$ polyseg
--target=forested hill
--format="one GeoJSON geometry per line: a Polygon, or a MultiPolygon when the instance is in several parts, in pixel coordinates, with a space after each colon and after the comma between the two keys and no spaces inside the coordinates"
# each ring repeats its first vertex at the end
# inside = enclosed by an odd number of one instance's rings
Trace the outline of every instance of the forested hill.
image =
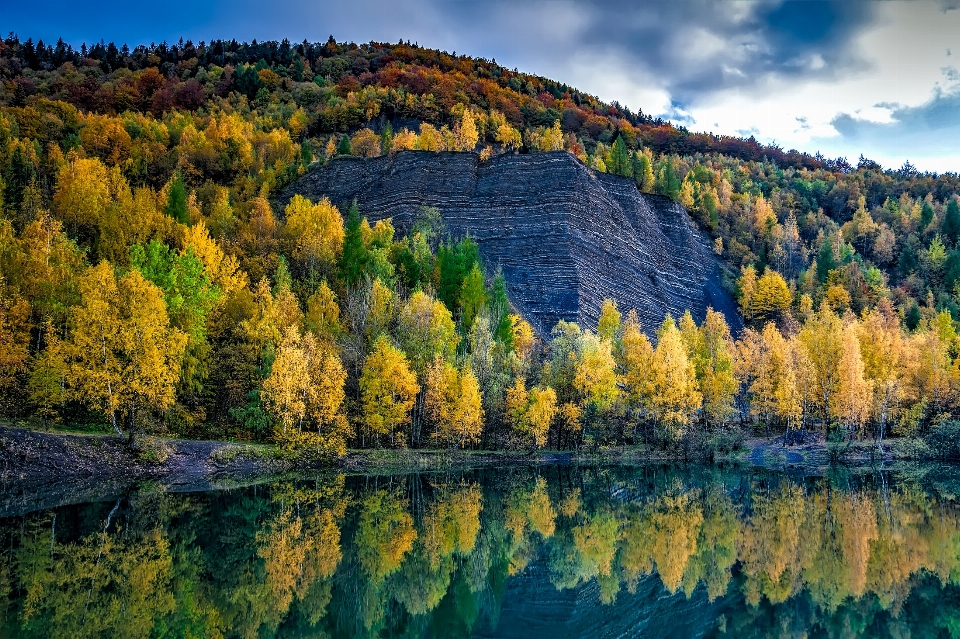
{"type": "Polygon", "coordinates": [[[78,49],[9,37],[0,44],[0,406],[5,417],[108,424],[118,431],[156,430],[193,436],[269,439],[329,452],[351,445],[582,445],[589,442],[720,440],[730,419],[855,434],[924,431],[956,413],[959,397],[960,176],[921,174],[908,165],[891,172],[862,157],[856,166],[741,139],[693,133],[590,96],[558,82],[503,68],[489,61],[399,44],[185,42],[127,48],[104,43],[78,49]],[[387,217],[323,200],[279,197],[294,180],[340,156],[399,157],[406,151],[475,153],[481,165],[496,166],[505,154],[569,152],[595,177],[608,172],[628,179],[616,182],[681,204],[706,234],[713,253],[724,261],[749,329],[736,344],[722,315],[667,317],[655,332],[649,323],[664,310],[620,308],[591,296],[588,327],[559,321],[548,341],[512,310],[505,281],[470,238],[451,234],[434,208],[425,207],[400,234],[387,217]]]}

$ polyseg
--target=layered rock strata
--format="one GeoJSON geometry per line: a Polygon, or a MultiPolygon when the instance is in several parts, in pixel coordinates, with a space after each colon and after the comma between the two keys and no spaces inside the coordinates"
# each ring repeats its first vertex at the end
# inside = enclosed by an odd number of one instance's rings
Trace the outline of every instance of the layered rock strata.
{"type": "Polygon", "coordinates": [[[346,157],[336,159],[300,178],[277,196],[281,204],[297,193],[315,200],[326,195],[344,211],[356,199],[361,213],[372,222],[389,217],[398,229],[408,228],[422,206],[437,207],[452,237],[471,236],[477,243],[487,269],[502,268],[511,301],[542,335],[560,320],[576,321],[583,326],[595,326],[604,298],[615,299],[622,312],[636,308],[646,333],[653,334],[668,312],[677,318],[688,308],[699,322],[710,305],[725,314],[735,332],[742,325],[734,302],[718,281],[718,261],[711,251],[709,239],[699,231],[683,207],[662,196],[640,193],[632,180],[593,171],[567,152],[497,156],[483,163],[474,153],[440,153],[410,151],[373,159],[346,157]]]}

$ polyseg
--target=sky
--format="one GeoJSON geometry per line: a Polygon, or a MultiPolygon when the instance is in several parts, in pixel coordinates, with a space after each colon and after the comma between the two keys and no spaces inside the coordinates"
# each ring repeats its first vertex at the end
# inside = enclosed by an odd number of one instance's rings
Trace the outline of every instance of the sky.
{"type": "Polygon", "coordinates": [[[504,66],[558,80],[600,97],[684,125],[691,130],[755,137],[762,142],[857,162],[860,154],[889,168],[899,168],[907,161],[923,171],[960,172],[960,0],[875,1],[681,0],[631,2],[622,0],[359,0],[331,2],[288,0],[282,2],[170,0],[157,4],[102,0],[94,4],[52,0],[38,5],[9,2],[0,15],[0,31],[51,43],[59,37],[75,45],[103,40],[129,45],[186,39],[325,41],[332,34],[338,41],[391,42],[408,39],[427,47],[495,60],[504,66]]]}

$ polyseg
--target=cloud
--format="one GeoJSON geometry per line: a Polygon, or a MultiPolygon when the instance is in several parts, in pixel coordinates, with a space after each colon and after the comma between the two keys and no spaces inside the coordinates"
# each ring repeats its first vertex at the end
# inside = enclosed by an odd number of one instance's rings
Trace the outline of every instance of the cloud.
{"type": "MultiPolygon", "coordinates": [[[[891,168],[899,167],[908,160],[920,169],[942,172],[960,170],[960,146],[956,143],[960,138],[960,88],[947,92],[938,89],[926,103],[911,107],[891,107],[889,120],[885,122],[865,120],[846,113],[839,115],[831,122],[846,146],[857,149],[865,156],[891,168]]],[[[828,146],[832,143],[828,140],[823,140],[828,146]]]]}

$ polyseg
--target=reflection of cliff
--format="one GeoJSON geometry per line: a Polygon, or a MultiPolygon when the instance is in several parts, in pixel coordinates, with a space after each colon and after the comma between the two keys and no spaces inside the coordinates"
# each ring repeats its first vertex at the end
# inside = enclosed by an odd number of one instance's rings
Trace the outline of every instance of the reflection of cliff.
{"type": "Polygon", "coordinates": [[[702,591],[688,598],[682,593],[671,594],[665,591],[657,576],[648,576],[639,582],[634,592],[622,592],[614,605],[604,605],[601,601],[600,585],[594,581],[566,590],[559,590],[551,583],[549,571],[542,563],[535,563],[522,575],[508,581],[498,622],[494,628],[482,628],[476,637],[504,639],[549,639],[625,637],[671,637],[677,639],[702,636],[713,628],[726,602],[710,602],[702,591]]]}
{"type": "Polygon", "coordinates": [[[734,303],[717,281],[717,263],[706,240],[680,206],[663,197],[639,193],[632,180],[592,171],[567,152],[498,156],[482,164],[473,153],[405,152],[375,159],[341,158],[302,177],[278,196],[284,202],[296,192],[315,199],[325,195],[345,209],[356,198],[362,214],[372,221],[392,217],[397,228],[406,228],[421,205],[439,208],[449,231],[455,236],[470,235],[476,240],[487,265],[503,269],[511,299],[540,331],[549,330],[560,319],[595,325],[603,298],[615,299],[622,310],[637,309],[646,331],[656,330],[667,311],[677,317],[689,308],[699,323],[709,305],[723,312],[734,331],[741,325],[734,303]]]}

